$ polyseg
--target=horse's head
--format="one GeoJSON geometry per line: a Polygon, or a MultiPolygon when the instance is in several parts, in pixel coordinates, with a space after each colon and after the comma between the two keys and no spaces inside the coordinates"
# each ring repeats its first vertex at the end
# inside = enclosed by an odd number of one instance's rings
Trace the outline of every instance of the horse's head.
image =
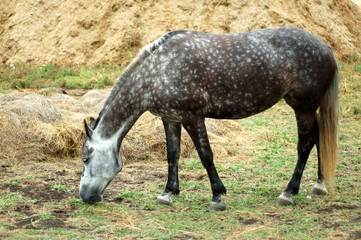
{"type": "Polygon", "coordinates": [[[122,169],[123,164],[122,159],[119,153],[118,143],[118,139],[113,139],[101,140],[99,135],[94,130],[96,126],[94,119],[91,119],[91,123],[90,128],[84,120],[84,123],[86,134],[83,144],[82,152],[83,168],[83,173],[81,179],[79,191],[81,199],[87,203],[94,203],[102,200],[102,194],[107,186],[112,180],[122,169]]]}

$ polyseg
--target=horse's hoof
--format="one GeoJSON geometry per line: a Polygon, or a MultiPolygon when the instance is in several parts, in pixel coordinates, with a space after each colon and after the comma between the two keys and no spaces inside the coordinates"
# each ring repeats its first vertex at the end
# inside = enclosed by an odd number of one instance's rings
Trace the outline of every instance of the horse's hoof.
{"type": "Polygon", "coordinates": [[[327,195],[328,193],[327,189],[323,181],[319,182],[317,182],[314,187],[312,191],[311,190],[311,195],[327,195]]]}
{"type": "Polygon", "coordinates": [[[155,202],[153,203],[156,205],[168,205],[172,204],[171,194],[169,193],[162,193],[164,194],[159,195],[155,202]]]}
{"type": "Polygon", "coordinates": [[[208,210],[217,211],[224,211],[226,208],[226,204],[222,201],[218,202],[212,201],[209,207],[208,206],[208,210]]]}
{"type": "Polygon", "coordinates": [[[278,198],[277,202],[275,203],[280,206],[285,206],[292,205],[293,203],[292,195],[288,193],[282,193],[278,198]]]}

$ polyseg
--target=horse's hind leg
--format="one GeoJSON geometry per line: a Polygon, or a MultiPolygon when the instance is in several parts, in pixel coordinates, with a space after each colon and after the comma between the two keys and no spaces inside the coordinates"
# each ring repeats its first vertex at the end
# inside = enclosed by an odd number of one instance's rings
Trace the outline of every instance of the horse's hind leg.
{"type": "Polygon", "coordinates": [[[324,195],[328,194],[327,188],[326,187],[324,183],[321,168],[320,156],[319,141],[319,132],[318,127],[319,117],[317,113],[315,114],[315,118],[316,134],[316,145],[317,149],[318,165],[318,179],[312,191],[311,190],[311,195],[324,195]]]}
{"type": "Polygon", "coordinates": [[[165,191],[160,195],[154,203],[157,204],[168,204],[172,203],[171,194],[175,194],[178,195],[179,193],[178,167],[178,163],[180,155],[180,148],[181,128],[181,124],[174,122],[167,122],[163,120],[163,124],[165,129],[166,137],[167,149],[168,171],[168,179],[165,191]]]}
{"type": "Polygon", "coordinates": [[[298,159],[296,167],[293,174],[292,178],[284,192],[280,195],[276,203],[281,206],[293,204],[292,196],[299,192],[301,178],[308,158],[311,150],[316,143],[317,143],[318,135],[316,112],[299,112],[295,111],[296,115],[298,131],[298,143],[297,147],[298,155],[298,159]]]}
{"type": "Polygon", "coordinates": [[[217,211],[226,209],[226,205],[221,199],[221,195],[226,193],[226,189],[221,181],[219,177],[213,161],[213,153],[210,146],[206,129],[205,123],[203,118],[199,118],[193,117],[181,122],[183,125],[187,132],[188,132],[194,143],[202,163],[204,167],[205,167],[209,177],[213,194],[212,202],[208,208],[210,210],[215,210],[217,211]]]}

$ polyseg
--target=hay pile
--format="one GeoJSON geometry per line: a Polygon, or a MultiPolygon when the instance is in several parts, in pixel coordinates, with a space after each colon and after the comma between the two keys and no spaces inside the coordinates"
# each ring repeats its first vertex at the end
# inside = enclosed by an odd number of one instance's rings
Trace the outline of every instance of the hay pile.
{"type": "Polygon", "coordinates": [[[320,37],[332,46],[336,53],[338,59],[345,60],[354,54],[361,59],[361,12],[358,6],[349,0],[266,0],[253,1],[245,0],[187,0],[183,1],[175,0],[160,1],[154,0],[141,1],[129,0],[113,0],[109,1],[95,0],[84,0],[75,2],[71,0],[40,0],[36,1],[30,0],[15,1],[11,0],[1,0],[0,5],[0,62],[4,64],[29,63],[38,65],[50,63],[61,65],[72,65],[124,64],[124,61],[130,61],[140,49],[170,30],[188,29],[214,33],[243,32],[262,28],[280,26],[296,26],[307,30],[320,37]]]}
{"type": "MultiPolygon", "coordinates": [[[[84,133],[82,120],[91,117],[96,117],[104,104],[106,97],[110,92],[110,88],[103,90],[92,90],[80,97],[76,97],[54,91],[54,95],[42,92],[49,97],[33,93],[13,93],[0,96],[0,158],[14,162],[29,161],[53,161],[64,159],[80,158],[82,144],[84,133]]],[[[161,119],[147,112],[138,120],[124,140],[121,149],[125,162],[148,161],[166,161],[166,140],[161,119]]],[[[237,121],[223,121],[208,119],[207,126],[213,150],[218,159],[234,157],[235,158],[242,158],[242,156],[236,155],[241,145],[245,145],[242,136],[243,129],[237,121]],[[233,142],[228,142],[230,138],[233,142]]],[[[182,140],[182,157],[186,158],[191,156],[195,151],[191,139],[183,129],[182,140]]]]}
{"type": "Polygon", "coordinates": [[[16,94],[0,95],[0,146],[1,158],[9,160],[30,160],[41,161],[48,160],[55,158],[72,157],[79,152],[78,145],[81,140],[82,130],[73,123],[66,121],[67,117],[62,109],[43,96],[36,94],[26,94],[14,93],[16,94]]]}

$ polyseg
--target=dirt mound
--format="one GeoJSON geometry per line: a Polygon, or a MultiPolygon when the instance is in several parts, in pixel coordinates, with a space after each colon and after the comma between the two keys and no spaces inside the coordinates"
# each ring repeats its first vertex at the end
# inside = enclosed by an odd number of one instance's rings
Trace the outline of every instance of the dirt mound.
{"type": "MultiPolygon", "coordinates": [[[[62,159],[80,158],[82,141],[84,136],[82,120],[91,117],[96,117],[101,109],[106,98],[110,94],[110,89],[100,90],[92,90],[80,97],[76,97],[58,93],[59,91],[53,89],[54,95],[51,95],[49,91],[38,91],[48,96],[32,93],[14,93],[0,96],[0,144],[1,154],[0,159],[8,160],[12,162],[27,161],[52,161],[62,159]]],[[[121,149],[126,162],[136,162],[144,160],[155,161],[166,160],[166,140],[161,119],[149,113],[145,113],[136,123],[124,140],[121,149]]],[[[237,121],[219,121],[209,119],[206,124],[214,151],[218,158],[231,158],[238,150],[239,146],[244,145],[244,139],[239,136],[243,129],[237,121]],[[228,144],[228,139],[234,139],[233,144],[228,144]]],[[[182,157],[189,157],[194,150],[193,144],[187,133],[183,129],[182,144],[182,157]]]]}
{"type": "Polygon", "coordinates": [[[151,0],[143,1],[133,0],[91,1],[87,0],[76,2],[69,0],[60,1],[28,0],[19,1],[7,0],[1,0],[0,5],[0,63],[5,64],[24,62],[38,65],[48,63],[64,65],[73,65],[118,64],[130,61],[139,49],[170,30],[189,29],[215,33],[239,32],[277,26],[296,26],[307,30],[319,36],[333,46],[338,58],[343,60],[355,54],[361,58],[361,13],[360,8],[349,0],[262,0],[258,1],[238,0],[206,0],[202,1],[192,0],[181,1],[175,0],[161,1],[151,0]]]}

